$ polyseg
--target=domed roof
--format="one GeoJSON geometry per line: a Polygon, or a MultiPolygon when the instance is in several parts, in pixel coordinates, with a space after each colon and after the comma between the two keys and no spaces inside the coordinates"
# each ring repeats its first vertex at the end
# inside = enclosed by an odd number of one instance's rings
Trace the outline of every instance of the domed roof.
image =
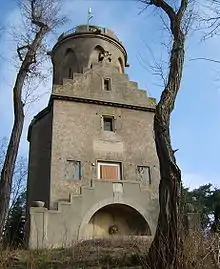
{"type": "Polygon", "coordinates": [[[59,36],[58,41],[60,41],[64,38],[71,35],[86,34],[98,34],[105,35],[109,37],[114,39],[120,43],[121,43],[120,41],[113,31],[107,28],[102,27],[94,25],[79,25],[71,29],[66,32],[63,33],[59,36]]]}

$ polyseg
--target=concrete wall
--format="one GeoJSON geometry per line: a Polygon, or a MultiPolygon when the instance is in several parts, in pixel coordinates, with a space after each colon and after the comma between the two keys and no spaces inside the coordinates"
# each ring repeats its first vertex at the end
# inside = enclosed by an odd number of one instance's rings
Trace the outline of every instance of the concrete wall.
{"type": "Polygon", "coordinates": [[[124,205],[118,204],[113,204],[100,209],[93,216],[89,222],[88,227],[86,231],[89,238],[99,238],[115,236],[124,236],[151,235],[150,230],[148,224],[145,220],[137,211],[130,207],[124,205]],[[111,228],[116,227],[115,233],[111,228]]]}
{"type": "Polygon", "coordinates": [[[139,106],[147,108],[155,108],[156,100],[152,98],[147,97],[147,94],[145,90],[139,90],[137,82],[129,81],[128,75],[119,73],[116,68],[112,68],[111,63],[99,63],[95,65],[93,70],[88,70],[82,74],[75,74],[73,79],[64,79],[64,85],[54,85],[52,94],[67,97],[74,97],[111,102],[122,104],[132,105],[139,106]],[[111,90],[107,91],[103,90],[103,78],[111,78],[111,90]]]}
{"type": "Polygon", "coordinates": [[[28,180],[28,205],[31,206],[32,202],[38,200],[46,202],[46,206],[49,206],[50,192],[50,176],[51,154],[52,127],[52,110],[47,113],[34,123],[34,119],[33,122],[31,134],[29,138],[30,140],[29,157],[28,180]]]}
{"type": "Polygon", "coordinates": [[[159,181],[159,174],[158,163],[153,136],[153,121],[154,113],[145,111],[124,108],[114,107],[115,102],[148,108],[152,108],[156,105],[151,99],[146,96],[146,92],[137,89],[137,84],[129,81],[127,76],[119,73],[107,65],[99,65],[95,71],[89,71],[84,74],[79,75],[73,80],[66,80],[63,86],[56,86],[53,90],[53,97],[59,96],[61,100],[54,100],[53,106],[54,110],[53,123],[53,143],[51,177],[52,194],[51,195],[51,206],[58,200],[63,200],[68,198],[69,193],[78,191],[77,184],[90,185],[90,181],[97,179],[97,160],[122,162],[122,180],[137,180],[137,165],[150,165],[152,185],[148,187],[157,192],[159,181]],[[78,182],[75,181],[65,180],[65,170],[67,160],[78,160],[82,162],[82,181],[78,182]],[[95,100],[107,100],[113,103],[111,106],[62,100],[63,97],[74,97],[95,100]],[[114,116],[116,132],[105,132],[102,128],[102,115],[109,115],[114,116]],[[103,90],[102,83],[102,77],[109,76],[112,80],[112,89],[108,92],[103,90]]]}
{"type": "MultiPolygon", "coordinates": [[[[120,194],[115,192],[113,186],[115,182],[96,182],[93,188],[83,187],[81,195],[74,195],[69,202],[58,202],[58,210],[49,210],[45,208],[30,208],[31,223],[29,239],[29,248],[37,248],[69,246],[78,240],[91,239],[97,235],[93,232],[91,232],[91,220],[97,211],[109,205],[123,205],[137,212],[149,226],[150,232],[153,236],[155,234],[158,212],[158,198],[153,196],[150,191],[141,189],[139,183],[135,182],[123,182],[123,193],[120,194]]],[[[125,229],[123,235],[134,235],[125,229]]],[[[104,229],[108,229],[106,224],[104,229]]]]}
{"type": "Polygon", "coordinates": [[[126,52],[121,44],[107,37],[100,35],[93,34],[89,35],[71,36],[64,40],[57,43],[52,52],[53,70],[53,84],[62,84],[64,78],[69,78],[64,74],[68,73],[63,69],[69,67],[65,66],[69,56],[67,53],[68,50],[72,50],[77,59],[69,66],[75,71],[73,72],[83,73],[85,68],[91,68],[96,63],[98,58],[94,60],[93,53],[97,47],[102,49],[100,51],[104,50],[111,53],[111,59],[110,66],[116,68],[118,72],[121,70],[120,65],[125,66],[125,56],[126,52]]]}
{"type": "Polygon", "coordinates": [[[97,160],[122,162],[122,180],[137,180],[136,170],[138,165],[147,165],[151,167],[151,179],[152,185],[149,187],[157,190],[159,175],[157,158],[154,145],[152,130],[152,126],[153,114],[141,111],[136,111],[125,109],[109,107],[64,101],[54,101],[53,143],[51,175],[51,185],[52,189],[51,198],[51,205],[58,200],[67,199],[70,192],[75,193],[76,181],[65,180],[65,173],[66,163],[69,159],[82,161],[82,181],[83,185],[90,185],[90,181],[97,179],[97,160]],[[104,132],[101,127],[101,116],[104,114],[113,114],[116,122],[116,132],[104,132]],[[91,165],[95,162],[95,166],[91,165]]]}

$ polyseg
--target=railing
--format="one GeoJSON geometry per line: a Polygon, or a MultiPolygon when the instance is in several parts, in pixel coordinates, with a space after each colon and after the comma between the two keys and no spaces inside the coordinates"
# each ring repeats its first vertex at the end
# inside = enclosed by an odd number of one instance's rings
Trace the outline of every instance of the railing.
{"type": "Polygon", "coordinates": [[[81,33],[91,32],[96,33],[101,33],[106,34],[110,36],[115,38],[115,39],[119,41],[117,37],[114,34],[114,33],[107,29],[103,27],[96,26],[90,25],[79,25],[61,34],[59,38],[58,37],[58,41],[67,36],[72,34],[81,33]]]}
{"type": "Polygon", "coordinates": [[[76,31],[77,27],[75,27],[71,29],[61,34],[64,36],[76,33],[76,31]]]}

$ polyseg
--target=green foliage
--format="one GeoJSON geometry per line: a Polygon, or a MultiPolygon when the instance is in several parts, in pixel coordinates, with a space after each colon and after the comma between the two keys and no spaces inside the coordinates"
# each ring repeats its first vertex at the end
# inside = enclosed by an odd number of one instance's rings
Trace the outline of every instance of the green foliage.
{"type": "Polygon", "coordinates": [[[11,247],[18,247],[23,245],[24,241],[25,218],[26,204],[26,191],[23,191],[17,198],[14,202],[11,207],[5,227],[4,238],[4,244],[11,247]]]}
{"type": "Polygon", "coordinates": [[[191,191],[187,188],[182,187],[182,196],[181,203],[183,212],[198,212],[200,215],[201,223],[201,227],[203,230],[210,229],[214,232],[219,232],[220,230],[220,190],[219,188],[215,188],[210,184],[205,184],[207,185],[203,185],[198,188],[191,191]]]}

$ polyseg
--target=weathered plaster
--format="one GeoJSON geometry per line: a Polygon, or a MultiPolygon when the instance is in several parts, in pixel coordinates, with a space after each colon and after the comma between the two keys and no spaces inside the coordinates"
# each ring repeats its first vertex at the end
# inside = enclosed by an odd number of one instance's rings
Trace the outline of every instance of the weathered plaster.
{"type": "MultiPolygon", "coordinates": [[[[29,244],[30,248],[56,247],[71,245],[74,241],[87,238],[86,229],[95,213],[105,206],[113,204],[122,204],[134,209],[142,216],[149,226],[153,236],[155,232],[159,208],[158,201],[159,167],[153,135],[153,121],[156,102],[153,98],[149,98],[144,90],[139,90],[136,82],[130,81],[127,75],[123,73],[127,60],[127,54],[123,46],[111,31],[103,30],[99,32],[87,33],[83,27],[80,31],[71,33],[60,37],[51,54],[54,68],[54,82],[51,97],[48,107],[38,114],[31,123],[28,136],[30,143],[28,187],[28,203],[30,214],[30,223],[29,244]],[[109,161],[121,163],[121,181],[99,180],[97,171],[98,167],[98,161],[109,161]],[[80,180],[71,180],[66,175],[67,161],[80,161],[80,180]],[[150,166],[151,184],[147,186],[138,181],[137,166],[150,166]],[[113,132],[103,131],[102,115],[109,115],[113,117],[115,127],[113,132]],[[99,62],[96,58],[98,50],[92,53],[97,45],[111,54],[111,61],[99,62]],[[38,200],[46,202],[46,208],[31,208],[32,202],[38,200]],[[111,91],[103,90],[103,79],[106,77],[111,79],[111,91]],[[66,61],[64,65],[62,62],[70,48],[75,52],[70,54],[77,62],[66,61]],[[69,63],[71,64],[72,78],[66,78],[69,63]],[[120,188],[116,189],[116,183],[120,183],[120,188]],[[120,69],[118,63],[123,65],[120,69]]],[[[116,210],[120,211],[120,207],[116,210]]]]}

